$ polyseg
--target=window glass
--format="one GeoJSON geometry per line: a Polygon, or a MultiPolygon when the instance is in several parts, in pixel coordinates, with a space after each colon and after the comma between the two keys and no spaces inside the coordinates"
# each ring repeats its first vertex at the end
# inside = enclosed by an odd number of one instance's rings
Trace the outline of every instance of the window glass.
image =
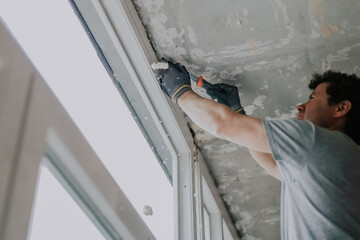
{"type": "Polygon", "coordinates": [[[87,140],[157,239],[173,239],[174,222],[173,189],[166,176],[152,152],[122,99],[103,66],[68,1],[64,0],[57,1],[37,0],[30,1],[8,0],[1,0],[0,5],[0,15],[24,50],[83,134],[87,140]]]}
{"type": "Polygon", "coordinates": [[[49,239],[53,240],[76,239],[97,240],[101,240],[105,239],[95,226],[68,193],[56,179],[45,165],[41,164],[40,167],[36,193],[32,215],[32,222],[29,229],[28,240],[42,240],[49,239]]]}

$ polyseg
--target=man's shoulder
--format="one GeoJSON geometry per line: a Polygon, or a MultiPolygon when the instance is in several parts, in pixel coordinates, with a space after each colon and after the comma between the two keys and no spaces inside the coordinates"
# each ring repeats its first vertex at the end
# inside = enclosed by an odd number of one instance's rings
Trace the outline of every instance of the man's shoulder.
{"type": "Polygon", "coordinates": [[[268,140],[275,160],[294,159],[298,158],[299,156],[304,157],[311,151],[314,142],[315,136],[315,126],[311,122],[292,119],[288,119],[286,120],[264,120],[263,123],[268,140]]]}
{"type": "Polygon", "coordinates": [[[349,144],[353,145],[358,146],[348,135],[342,132],[336,130],[332,130],[316,125],[311,122],[306,120],[286,119],[273,119],[269,120],[263,120],[264,126],[267,132],[274,131],[279,131],[284,134],[294,135],[297,134],[303,136],[305,140],[307,136],[316,139],[320,141],[342,141],[346,143],[344,144],[349,144]]]}
{"type": "Polygon", "coordinates": [[[360,154],[360,148],[359,146],[351,137],[344,133],[340,131],[336,130],[332,130],[325,128],[317,126],[315,126],[315,143],[317,147],[317,148],[321,148],[322,145],[327,147],[330,152],[336,151],[337,152],[345,152],[353,154],[360,154]]]}

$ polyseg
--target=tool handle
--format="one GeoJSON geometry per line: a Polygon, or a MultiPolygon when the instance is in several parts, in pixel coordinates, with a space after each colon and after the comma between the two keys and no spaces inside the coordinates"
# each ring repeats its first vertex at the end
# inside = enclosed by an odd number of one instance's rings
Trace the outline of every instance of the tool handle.
{"type": "Polygon", "coordinates": [[[210,83],[209,82],[202,78],[202,76],[198,77],[192,74],[190,74],[190,79],[197,83],[198,83],[198,82],[201,78],[202,82],[202,86],[200,87],[203,87],[206,91],[209,87],[210,88],[214,85],[210,83]]]}

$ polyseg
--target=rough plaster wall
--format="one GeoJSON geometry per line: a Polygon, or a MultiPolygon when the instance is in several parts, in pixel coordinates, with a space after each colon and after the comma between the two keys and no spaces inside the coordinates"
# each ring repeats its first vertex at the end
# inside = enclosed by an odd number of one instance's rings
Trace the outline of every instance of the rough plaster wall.
{"type": "MultiPolygon", "coordinates": [[[[307,100],[309,92],[306,87],[312,73],[333,69],[359,75],[360,49],[360,0],[319,0],[297,1],[273,0],[225,0],[221,1],[207,0],[133,0],[147,31],[150,40],[159,58],[168,57],[185,65],[191,73],[201,75],[210,82],[225,82],[238,86],[242,102],[247,113],[257,117],[269,119],[290,118],[295,116],[295,106],[307,100]]],[[[249,240],[272,239],[280,239],[279,207],[280,201],[280,183],[267,175],[251,158],[247,150],[234,144],[215,138],[191,123],[197,144],[201,150],[240,235],[249,240]]],[[[202,89],[195,89],[200,95],[207,96],[202,89]]]]}

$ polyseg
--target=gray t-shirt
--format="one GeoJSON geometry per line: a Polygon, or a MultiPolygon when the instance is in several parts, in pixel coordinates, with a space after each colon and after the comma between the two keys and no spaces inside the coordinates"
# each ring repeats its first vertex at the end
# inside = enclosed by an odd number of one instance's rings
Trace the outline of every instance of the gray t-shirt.
{"type": "Polygon", "coordinates": [[[333,131],[316,126],[309,121],[287,120],[274,120],[268,121],[264,120],[263,122],[272,152],[282,174],[281,219],[281,235],[283,240],[300,240],[323,239],[330,240],[360,239],[360,148],[353,140],[346,135],[338,131],[333,131]]]}

